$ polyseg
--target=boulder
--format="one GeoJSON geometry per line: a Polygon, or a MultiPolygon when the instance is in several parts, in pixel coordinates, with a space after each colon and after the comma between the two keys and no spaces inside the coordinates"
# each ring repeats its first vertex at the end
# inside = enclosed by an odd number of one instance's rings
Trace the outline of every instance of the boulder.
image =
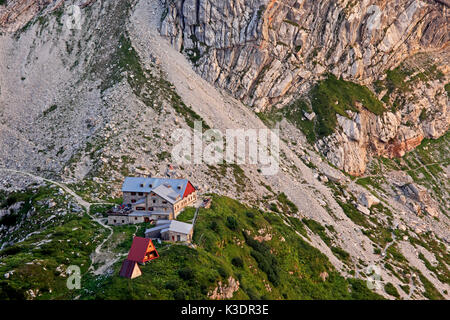
{"type": "Polygon", "coordinates": [[[370,208],[374,205],[376,205],[380,203],[380,200],[371,194],[367,192],[361,192],[358,198],[359,203],[366,207],[366,208],[370,208]]]}
{"type": "Polygon", "coordinates": [[[364,214],[368,216],[371,214],[370,210],[366,207],[360,204],[357,205],[357,210],[364,214]]]}

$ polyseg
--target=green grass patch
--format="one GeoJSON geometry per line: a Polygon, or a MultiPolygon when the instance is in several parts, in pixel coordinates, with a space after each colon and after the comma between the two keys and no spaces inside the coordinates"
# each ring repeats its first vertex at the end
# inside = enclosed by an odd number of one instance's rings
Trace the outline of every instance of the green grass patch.
{"type": "Polygon", "coordinates": [[[327,79],[322,81],[312,90],[311,94],[312,108],[317,116],[316,133],[319,138],[332,134],[336,128],[337,122],[336,114],[347,117],[346,110],[357,111],[356,103],[360,103],[368,110],[375,114],[380,115],[385,111],[383,105],[368,88],[357,84],[339,79],[331,74],[327,79]]]}
{"type": "Polygon", "coordinates": [[[318,250],[301,240],[293,228],[286,226],[280,216],[246,206],[230,198],[211,195],[213,201],[210,209],[200,209],[194,235],[195,250],[184,246],[174,245],[158,248],[161,257],[142,267],[143,276],[133,280],[124,279],[117,276],[120,263],[115,266],[114,275],[106,278],[92,278],[81,299],[206,299],[209,292],[217,286],[218,280],[225,284],[230,276],[239,281],[241,287],[234,295],[234,299],[379,299],[380,297],[369,290],[362,280],[346,279],[339,275],[325,256],[318,250]],[[256,237],[270,233],[272,240],[260,241],[256,237]],[[319,275],[324,272],[328,273],[328,279],[323,281],[319,275]],[[271,286],[271,292],[266,289],[267,285],[271,286]]]}

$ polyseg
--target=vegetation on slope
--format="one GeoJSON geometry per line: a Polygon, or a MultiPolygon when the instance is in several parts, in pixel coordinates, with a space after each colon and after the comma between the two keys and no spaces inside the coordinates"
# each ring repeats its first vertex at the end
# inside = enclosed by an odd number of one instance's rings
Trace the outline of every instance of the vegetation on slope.
{"type": "Polygon", "coordinates": [[[355,104],[360,103],[367,109],[375,114],[379,115],[383,113],[384,109],[383,105],[368,88],[354,83],[342,80],[330,75],[328,79],[320,82],[312,91],[312,108],[317,116],[316,133],[319,138],[329,135],[333,133],[337,124],[337,119],[336,114],[347,117],[346,110],[358,111],[355,104]]]}
{"type": "Polygon", "coordinates": [[[14,241],[14,244],[5,246],[0,252],[0,300],[11,299],[24,299],[36,296],[40,299],[69,299],[74,297],[75,292],[71,292],[66,286],[67,276],[65,272],[69,265],[76,265],[80,267],[82,275],[87,272],[91,262],[90,255],[106,236],[105,230],[101,229],[99,225],[83,212],[76,212],[70,211],[70,199],[58,193],[58,189],[47,187],[41,187],[37,189],[30,189],[23,192],[16,192],[9,195],[3,195],[2,207],[11,205],[20,201],[25,203],[18,212],[14,226],[8,237],[2,237],[2,241],[14,241]],[[49,200],[55,203],[49,208],[49,200]],[[17,238],[23,240],[17,242],[17,238]]]}
{"type": "Polygon", "coordinates": [[[113,276],[89,279],[88,287],[96,290],[86,289],[82,295],[82,299],[206,299],[220,280],[225,285],[230,277],[239,281],[240,286],[233,298],[242,299],[375,299],[380,297],[368,289],[361,281],[342,277],[333,267],[325,256],[302,240],[292,229],[284,224],[280,216],[247,207],[234,200],[225,197],[213,196],[213,203],[211,209],[201,209],[195,229],[194,238],[195,249],[180,245],[164,245],[158,248],[161,257],[141,268],[143,275],[133,280],[121,278],[117,276],[121,263],[116,264],[113,276]]]}
{"type": "Polygon", "coordinates": [[[334,75],[329,75],[327,79],[321,81],[311,90],[310,95],[311,105],[301,99],[295,101],[291,104],[277,111],[267,114],[260,114],[260,117],[269,125],[275,121],[280,121],[283,117],[295,125],[303,132],[310,143],[313,143],[319,139],[330,135],[335,131],[337,124],[337,114],[348,118],[347,110],[358,112],[357,104],[360,104],[373,113],[379,115],[385,111],[383,104],[367,87],[351,82],[336,78],[334,75]],[[312,113],[313,111],[316,115],[314,119],[309,120],[305,117],[305,113],[312,113]]]}

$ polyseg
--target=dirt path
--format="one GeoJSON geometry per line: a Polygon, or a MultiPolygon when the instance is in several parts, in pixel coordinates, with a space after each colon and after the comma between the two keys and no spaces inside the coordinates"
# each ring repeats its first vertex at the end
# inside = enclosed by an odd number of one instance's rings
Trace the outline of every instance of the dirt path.
{"type": "Polygon", "coordinates": [[[391,246],[395,243],[396,239],[396,237],[394,233],[392,231],[391,235],[393,240],[387,244],[385,248],[384,248],[381,256],[382,256],[383,259],[386,255],[386,253],[390,246],[391,246]]]}
{"type": "Polygon", "coordinates": [[[110,258],[111,254],[109,251],[103,252],[102,253],[101,249],[106,242],[112,237],[113,233],[113,229],[109,226],[103,223],[102,219],[98,219],[91,215],[90,211],[91,205],[108,204],[112,203],[90,203],[86,201],[82,198],[66,185],[62,183],[38,176],[31,173],[22,171],[4,168],[0,168],[0,171],[4,171],[17,174],[28,176],[39,181],[44,181],[59,187],[69,194],[75,199],[77,203],[85,209],[87,214],[92,220],[98,224],[103,228],[109,230],[109,235],[97,246],[95,250],[91,256],[91,264],[87,272],[92,272],[96,275],[102,274],[104,272],[113,264],[120,259],[120,256],[116,258],[105,259],[105,256],[110,258]],[[104,264],[96,270],[94,268],[94,264],[99,260],[105,260],[104,264]],[[104,259],[97,259],[102,257],[104,259]]]}

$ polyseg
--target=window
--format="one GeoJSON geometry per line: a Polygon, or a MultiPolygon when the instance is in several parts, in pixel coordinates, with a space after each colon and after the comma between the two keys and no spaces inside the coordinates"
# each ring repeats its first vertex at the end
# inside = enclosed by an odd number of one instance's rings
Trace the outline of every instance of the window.
{"type": "Polygon", "coordinates": [[[123,219],[122,221],[123,225],[125,222],[123,219]]]}
{"type": "Polygon", "coordinates": [[[132,203],[136,203],[136,199],[132,199],[131,202],[132,203]]]}
{"type": "Polygon", "coordinates": [[[117,220],[113,220],[114,224],[118,223],[117,222],[117,220]]]}
{"type": "Polygon", "coordinates": [[[139,196],[143,196],[143,193],[141,192],[138,193],[139,196]]]}
{"type": "Polygon", "coordinates": [[[163,200],[163,204],[167,204],[167,201],[165,200],[163,200]]]}
{"type": "Polygon", "coordinates": [[[152,184],[149,184],[149,187],[152,188],[152,184]]]}
{"type": "Polygon", "coordinates": [[[153,203],[156,203],[156,201],[157,200],[153,199],[153,203]]]}
{"type": "Polygon", "coordinates": [[[144,184],[140,184],[140,187],[144,187],[144,184]]]}
{"type": "Polygon", "coordinates": [[[145,211],[145,207],[136,207],[136,210],[139,211],[145,211]]]}
{"type": "Polygon", "coordinates": [[[181,186],[178,186],[177,189],[180,190],[181,190],[181,186]]]}
{"type": "Polygon", "coordinates": [[[180,235],[177,235],[177,241],[181,241],[180,235]]]}
{"type": "Polygon", "coordinates": [[[136,195],[136,192],[131,192],[131,195],[134,196],[136,195]]]}
{"type": "Polygon", "coordinates": [[[135,217],[135,222],[137,219],[137,217],[135,217]]]}
{"type": "Polygon", "coordinates": [[[149,211],[154,211],[154,209],[155,208],[151,207],[150,206],[149,211]]]}

